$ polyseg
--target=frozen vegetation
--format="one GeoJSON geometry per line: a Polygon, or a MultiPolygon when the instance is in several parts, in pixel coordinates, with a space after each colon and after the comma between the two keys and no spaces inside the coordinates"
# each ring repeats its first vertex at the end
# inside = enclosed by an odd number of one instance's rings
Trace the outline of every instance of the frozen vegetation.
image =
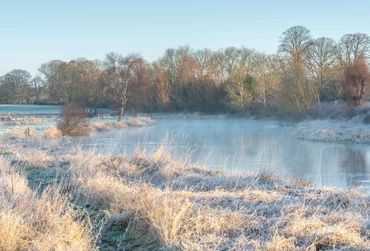
{"type": "Polygon", "coordinates": [[[358,107],[350,109],[344,104],[336,104],[324,103],[314,109],[312,118],[297,123],[293,131],[293,135],[294,137],[305,140],[330,142],[353,143],[370,143],[370,103],[367,102],[358,107]]]}
{"type": "MultiPolygon", "coordinates": [[[[54,139],[62,137],[63,135],[56,125],[59,118],[55,117],[44,118],[34,117],[14,117],[10,115],[0,117],[0,130],[6,137],[14,139],[32,137],[30,138],[47,139],[54,139]]],[[[122,129],[131,126],[136,127],[153,125],[155,121],[147,117],[132,117],[126,120],[128,121],[115,122],[113,117],[103,117],[89,120],[87,123],[80,127],[74,129],[76,136],[88,135],[94,133],[107,131],[115,129],[122,129]]]]}
{"type": "Polygon", "coordinates": [[[295,136],[300,139],[318,141],[337,142],[370,143],[370,134],[369,125],[363,123],[361,119],[357,117],[347,120],[342,119],[328,120],[310,120],[297,123],[294,133],[295,136]]]}
{"type": "Polygon", "coordinates": [[[318,141],[339,142],[347,142],[366,143],[370,142],[370,132],[367,126],[355,124],[349,122],[328,120],[324,120],[322,121],[309,121],[303,122],[298,124],[295,133],[297,138],[301,139],[318,141]]]}
{"type": "Polygon", "coordinates": [[[304,181],[283,177],[269,171],[254,173],[230,173],[209,169],[205,167],[175,160],[168,153],[165,148],[159,148],[153,155],[138,151],[134,156],[116,155],[106,155],[74,149],[61,148],[62,139],[46,144],[23,144],[1,142],[0,153],[0,250],[7,250],[148,250],[319,250],[337,249],[354,250],[368,250],[370,246],[369,216],[370,212],[369,202],[359,190],[344,190],[314,186],[304,181]]]}

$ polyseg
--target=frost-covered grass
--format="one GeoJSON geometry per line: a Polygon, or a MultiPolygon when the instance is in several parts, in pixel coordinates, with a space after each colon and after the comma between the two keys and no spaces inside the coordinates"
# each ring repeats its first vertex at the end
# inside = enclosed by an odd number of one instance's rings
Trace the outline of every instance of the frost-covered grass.
{"type": "MultiPolygon", "coordinates": [[[[42,118],[19,118],[5,117],[1,123],[0,121],[0,130],[7,138],[14,139],[30,138],[41,139],[55,139],[63,137],[63,133],[55,126],[57,120],[54,118],[53,120],[42,118]],[[36,128],[35,125],[43,127],[41,128],[36,128]]],[[[108,131],[116,129],[121,129],[129,127],[138,127],[151,125],[155,123],[152,119],[145,117],[132,117],[127,120],[127,122],[118,122],[108,119],[101,118],[91,120],[87,124],[77,128],[75,127],[71,136],[86,136],[95,133],[108,131]]]]}
{"type": "Polygon", "coordinates": [[[316,109],[313,113],[316,114],[315,119],[308,120],[297,123],[294,129],[293,134],[296,138],[315,141],[338,142],[365,143],[370,143],[370,126],[369,122],[370,116],[370,103],[367,103],[355,108],[350,108],[343,104],[328,103],[322,104],[318,107],[316,109]]]}
{"type": "MultiPolygon", "coordinates": [[[[94,242],[102,249],[151,250],[322,250],[335,249],[370,250],[368,218],[370,214],[370,203],[360,191],[318,187],[267,171],[254,174],[243,173],[233,174],[175,160],[162,147],[152,156],[138,151],[134,156],[114,155],[106,155],[74,149],[60,151],[57,146],[46,146],[42,149],[31,146],[21,148],[17,145],[7,145],[3,143],[0,150],[8,169],[24,170],[37,169],[39,174],[53,168],[67,170],[68,174],[62,182],[49,183],[49,188],[44,189],[41,197],[33,196],[33,192],[21,174],[16,173],[17,178],[10,178],[4,173],[0,173],[2,181],[0,186],[6,186],[4,194],[31,194],[29,198],[31,205],[38,205],[34,211],[23,210],[20,216],[12,211],[14,207],[3,207],[2,212],[13,216],[4,219],[20,226],[26,222],[32,222],[32,226],[39,225],[28,218],[40,211],[44,214],[41,219],[47,222],[52,221],[47,229],[50,236],[34,249],[47,250],[53,244],[67,245],[65,249],[74,250],[95,249],[94,242]],[[32,165],[26,156],[40,152],[51,156],[52,164],[46,166],[32,165]],[[93,235],[94,226],[101,224],[102,216],[106,220],[99,236],[93,235]],[[58,191],[62,202],[56,201],[47,194],[51,191],[58,191]],[[55,210],[45,211],[40,204],[45,205],[56,203],[55,210]],[[81,215],[85,211],[85,222],[76,217],[68,217],[73,212],[81,215]],[[58,210],[70,204],[74,203],[74,212],[68,209],[58,210]],[[20,156],[28,161],[11,161],[20,159],[20,156]],[[75,248],[76,243],[81,244],[81,248],[75,248]],[[87,222],[92,222],[93,226],[89,228],[87,222]],[[23,162],[28,164],[22,168],[23,162]],[[58,219],[68,219],[62,222],[58,219]],[[63,229],[65,234],[60,234],[63,229]]],[[[27,240],[41,236],[46,238],[42,229],[29,232],[27,223],[25,230],[14,231],[4,240],[0,236],[0,245],[7,245],[11,247],[30,247],[27,240]]],[[[5,222],[10,228],[14,225],[5,222]]]]}
{"type": "Polygon", "coordinates": [[[48,118],[30,117],[16,117],[6,116],[4,117],[0,117],[0,122],[4,125],[9,126],[13,126],[30,125],[41,124],[49,122],[52,119],[48,118]]]}
{"type": "Polygon", "coordinates": [[[155,123],[152,119],[145,117],[134,117],[129,120],[128,120],[127,124],[130,126],[146,126],[151,125],[155,123]]]}
{"type": "Polygon", "coordinates": [[[51,187],[38,194],[28,186],[28,182],[25,176],[15,171],[14,165],[0,156],[0,250],[8,251],[19,250],[91,250],[95,249],[95,242],[91,225],[88,219],[84,218],[82,211],[76,210],[70,205],[68,195],[62,194],[59,187],[51,187]]]}
{"type": "Polygon", "coordinates": [[[32,138],[39,139],[56,139],[62,137],[62,134],[60,130],[59,130],[55,127],[51,127],[45,128],[42,130],[38,130],[32,127],[24,128],[23,128],[16,127],[9,130],[5,133],[5,137],[12,139],[32,138]]]}
{"type": "Polygon", "coordinates": [[[171,249],[176,248],[188,250],[221,250],[228,249],[243,250],[247,249],[264,250],[281,250],[313,248],[324,249],[339,247],[366,249],[370,248],[366,223],[367,216],[369,212],[369,204],[358,191],[344,191],[326,188],[317,188],[292,180],[284,180],[273,173],[265,172],[254,175],[242,174],[236,176],[221,172],[213,171],[206,168],[176,162],[162,151],[152,156],[137,155],[132,158],[118,158],[114,156],[87,156],[79,152],[71,162],[73,178],[77,183],[78,191],[82,197],[86,198],[93,207],[110,211],[114,218],[121,219],[117,215],[126,214],[124,221],[129,221],[127,232],[135,242],[128,241],[127,245],[151,245],[155,242],[158,247],[171,249]],[[148,233],[141,237],[143,228],[148,233]]]}
{"type": "Polygon", "coordinates": [[[358,118],[354,118],[350,120],[311,120],[298,123],[295,128],[293,132],[294,136],[300,139],[317,141],[338,142],[370,143],[370,125],[366,125],[358,118]]]}

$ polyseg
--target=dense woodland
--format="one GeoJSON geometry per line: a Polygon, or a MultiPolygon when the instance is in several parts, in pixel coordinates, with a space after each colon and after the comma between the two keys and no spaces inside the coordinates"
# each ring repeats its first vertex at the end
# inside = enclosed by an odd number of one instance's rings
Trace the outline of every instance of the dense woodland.
{"type": "Polygon", "coordinates": [[[108,53],[104,60],[77,59],[68,62],[53,60],[40,66],[38,75],[33,77],[25,70],[14,70],[0,77],[0,103],[17,103],[58,104],[75,103],[88,108],[108,107],[117,109],[121,117],[126,113],[139,111],[152,112],[158,111],[165,112],[189,111],[210,112],[248,112],[258,114],[284,113],[288,114],[293,113],[310,111],[324,102],[345,101],[350,106],[356,106],[366,101],[369,88],[369,76],[368,59],[370,40],[368,34],[358,33],[343,35],[339,41],[324,37],[312,38],[309,30],[301,26],[288,28],[281,36],[277,54],[269,55],[245,48],[232,47],[214,51],[207,49],[194,50],[186,46],[165,51],[164,55],[154,62],[150,63],[137,54],[122,55],[118,53],[108,53]]]}

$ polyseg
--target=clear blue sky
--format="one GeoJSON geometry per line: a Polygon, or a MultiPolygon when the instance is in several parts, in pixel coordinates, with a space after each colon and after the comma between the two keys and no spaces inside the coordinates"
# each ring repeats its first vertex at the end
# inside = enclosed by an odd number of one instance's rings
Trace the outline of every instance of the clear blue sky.
{"type": "Polygon", "coordinates": [[[15,68],[22,68],[36,74],[39,65],[52,59],[69,60],[78,57],[84,57],[90,59],[102,59],[107,52],[114,51],[124,53],[137,52],[142,54],[147,60],[151,61],[161,56],[166,48],[179,46],[187,44],[192,47],[217,49],[229,46],[243,46],[270,53],[275,52],[278,45],[279,37],[284,30],[295,25],[302,25],[311,30],[313,36],[327,36],[338,40],[344,33],[359,32],[370,33],[370,0],[313,0],[309,1],[291,0],[189,0],[137,0],[133,1],[99,0],[5,0],[0,2],[0,75],[15,68]]]}

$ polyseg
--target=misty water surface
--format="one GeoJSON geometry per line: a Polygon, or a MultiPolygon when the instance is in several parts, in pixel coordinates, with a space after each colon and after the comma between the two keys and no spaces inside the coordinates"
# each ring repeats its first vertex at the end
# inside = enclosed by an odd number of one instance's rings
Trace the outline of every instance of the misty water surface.
{"type": "MultiPolygon", "coordinates": [[[[93,149],[99,152],[107,152],[132,154],[139,148],[149,152],[154,152],[158,147],[165,146],[175,159],[200,163],[210,167],[236,171],[257,171],[263,169],[271,169],[276,170],[280,173],[310,180],[316,184],[342,187],[357,186],[363,186],[370,192],[370,144],[352,144],[313,142],[294,139],[292,133],[295,124],[265,120],[256,120],[244,118],[233,118],[225,116],[174,115],[170,116],[162,115],[150,115],[157,123],[152,126],[135,128],[131,127],[125,129],[96,134],[89,137],[74,139],[73,144],[81,144],[84,149],[93,149]]],[[[20,106],[0,105],[0,116],[10,112],[48,115],[54,116],[60,111],[60,107],[52,106],[20,106]]]]}
{"type": "Polygon", "coordinates": [[[370,189],[370,145],[364,144],[342,144],[304,141],[295,139],[291,133],[294,125],[282,122],[239,118],[232,118],[224,116],[180,116],[153,116],[157,123],[153,126],[137,128],[132,128],[95,135],[88,138],[83,138],[78,142],[88,148],[103,152],[111,152],[132,154],[138,148],[151,152],[163,145],[168,149],[175,158],[203,164],[210,167],[236,171],[255,171],[263,169],[272,169],[284,174],[307,179],[316,184],[329,185],[342,187],[355,186],[364,186],[370,189]]]}

